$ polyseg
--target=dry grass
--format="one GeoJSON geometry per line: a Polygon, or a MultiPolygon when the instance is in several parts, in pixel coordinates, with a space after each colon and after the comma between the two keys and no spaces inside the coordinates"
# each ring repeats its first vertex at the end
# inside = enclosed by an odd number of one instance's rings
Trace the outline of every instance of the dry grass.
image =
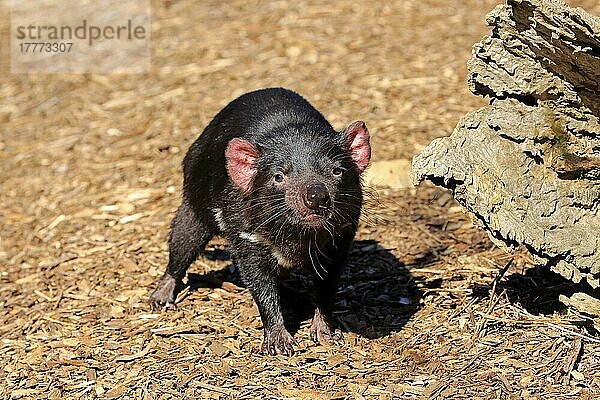
{"type": "MultiPolygon", "coordinates": [[[[295,275],[287,284],[286,312],[299,343],[297,354],[290,358],[257,355],[262,335],[258,313],[247,290],[240,286],[222,241],[212,241],[206,255],[191,268],[190,289],[182,294],[177,312],[153,315],[147,302],[148,293],[165,266],[167,226],[179,200],[180,162],[186,149],[210,118],[234,96],[258,87],[283,86],[300,91],[339,128],[353,120],[363,118],[372,130],[375,160],[412,157],[434,138],[449,134],[462,115],[484,103],[466,91],[465,68],[471,45],[487,33],[483,16],[496,4],[496,0],[363,2],[302,2],[190,1],[153,1],[152,73],[138,76],[100,75],[9,75],[7,45],[1,49],[0,160],[0,219],[0,399],[33,398],[165,399],[172,398],[335,398],[376,399],[407,398],[596,398],[600,393],[600,339],[583,316],[560,306],[557,295],[583,290],[531,265],[524,256],[510,257],[498,250],[467,220],[449,194],[429,187],[393,192],[381,191],[366,213],[336,307],[336,315],[345,333],[346,345],[328,349],[309,342],[304,278],[295,275]]],[[[8,37],[8,9],[1,8],[0,32],[8,37]]],[[[595,0],[571,1],[599,14],[600,7],[595,0]]]]}

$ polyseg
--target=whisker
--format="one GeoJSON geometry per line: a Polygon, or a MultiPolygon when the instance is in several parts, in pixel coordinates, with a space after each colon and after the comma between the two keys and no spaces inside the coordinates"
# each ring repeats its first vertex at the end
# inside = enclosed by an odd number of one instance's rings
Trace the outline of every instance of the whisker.
{"type": "Polygon", "coordinates": [[[311,261],[311,266],[312,264],[313,269],[317,275],[321,280],[325,280],[317,270],[315,266],[314,261],[312,256],[311,245],[311,241],[309,238],[308,245],[308,251],[309,257],[311,261]]]}

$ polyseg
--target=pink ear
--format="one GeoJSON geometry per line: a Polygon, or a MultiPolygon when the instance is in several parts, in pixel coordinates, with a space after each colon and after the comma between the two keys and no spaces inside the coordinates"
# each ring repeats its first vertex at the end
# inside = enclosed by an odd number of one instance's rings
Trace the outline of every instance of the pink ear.
{"type": "Polygon", "coordinates": [[[251,190],[252,180],[257,170],[256,167],[256,162],[259,157],[258,151],[256,149],[250,142],[239,138],[234,138],[229,142],[225,152],[226,161],[228,174],[232,180],[243,192],[247,192],[251,190]]]}
{"type": "Polygon", "coordinates": [[[366,169],[369,163],[371,154],[371,149],[369,141],[370,137],[369,132],[364,122],[358,121],[353,123],[344,130],[344,141],[346,146],[349,150],[352,158],[356,164],[361,173],[366,169]]]}

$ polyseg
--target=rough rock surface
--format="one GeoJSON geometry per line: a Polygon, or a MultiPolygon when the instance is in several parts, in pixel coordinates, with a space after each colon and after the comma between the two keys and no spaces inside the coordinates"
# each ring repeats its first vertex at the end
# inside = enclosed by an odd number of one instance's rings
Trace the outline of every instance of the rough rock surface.
{"type": "Polygon", "coordinates": [[[550,265],[551,269],[576,282],[586,279],[594,288],[600,286],[600,121],[600,18],[570,7],[558,0],[509,0],[489,13],[487,20],[493,33],[474,46],[469,66],[469,87],[475,94],[491,97],[490,105],[465,115],[450,137],[435,140],[413,160],[412,178],[415,184],[425,180],[453,190],[455,198],[473,216],[473,220],[487,231],[494,242],[505,248],[525,247],[541,262],[550,265]]]}

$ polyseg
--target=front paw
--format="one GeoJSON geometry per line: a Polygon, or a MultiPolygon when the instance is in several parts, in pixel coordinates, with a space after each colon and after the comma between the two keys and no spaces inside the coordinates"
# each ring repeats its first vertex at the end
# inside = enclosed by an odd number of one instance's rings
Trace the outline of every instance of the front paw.
{"type": "Polygon", "coordinates": [[[314,342],[325,346],[338,345],[342,345],[344,342],[343,336],[340,330],[332,330],[327,320],[317,308],[311,325],[310,332],[311,337],[314,342]]]}
{"type": "Polygon", "coordinates": [[[176,290],[180,284],[177,279],[166,273],[159,281],[156,288],[150,296],[150,301],[151,305],[154,310],[169,310],[176,309],[175,300],[175,294],[176,290]]]}
{"type": "Polygon", "coordinates": [[[270,332],[265,332],[265,337],[260,351],[264,354],[274,355],[281,354],[288,356],[294,355],[293,345],[296,344],[294,339],[288,331],[282,326],[277,328],[276,328],[270,332]]]}

